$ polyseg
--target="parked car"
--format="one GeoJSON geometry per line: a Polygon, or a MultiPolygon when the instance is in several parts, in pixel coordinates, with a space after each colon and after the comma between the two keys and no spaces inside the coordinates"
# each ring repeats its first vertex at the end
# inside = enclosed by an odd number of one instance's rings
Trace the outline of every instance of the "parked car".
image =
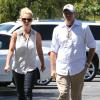
{"type": "MultiPolygon", "coordinates": [[[[89,25],[91,31],[96,41],[96,50],[93,58],[92,63],[89,68],[88,68],[86,73],[85,76],[84,80],[86,81],[90,81],[95,77],[97,73],[100,69],[100,22],[83,22],[84,23],[82,24],[89,25]]],[[[86,53],[88,54],[88,49],[86,53]]]]}
{"type": "MultiPolygon", "coordinates": [[[[50,21],[33,21],[32,24],[32,28],[36,30],[41,33],[42,39],[43,39],[42,43],[44,56],[45,60],[46,70],[44,72],[40,72],[40,80],[37,81],[37,84],[41,85],[45,85],[49,83],[51,81],[50,70],[50,62],[49,58],[48,53],[50,49],[51,41],[52,37],[52,33],[55,26],[57,26],[57,25],[62,23],[62,21],[52,21],[48,20],[50,21]]],[[[4,69],[4,67],[6,56],[8,51],[9,43],[12,32],[21,27],[21,23],[18,21],[16,22],[8,22],[0,24],[0,82],[1,86],[2,84],[6,85],[10,84],[13,80],[12,74],[11,72],[5,73],[3,69],[4,69]]],[[[91,22],[82,22],[84,23],[82,24],[89,25],[90,28],[94,37],[96,40],[96,50],[95,54],[93,58],[92,64],[90,66],[87,70],[86,75],[85,73],[84,80],[86,81],[90,81],[94,78],[97,73],[98,69],[100,69],[99,58],[100,60],[100,43],[99,43],[100,41],[99,36],[100,38],[99,34],[100,30],[100,23],[93,22],[89,23],[91,22]]],[[[39,66],[39,60],[37,55],[37,66],[39,66]]],[[[86,54],[88,54],[88,47],[87,50],[86,54]]]]}

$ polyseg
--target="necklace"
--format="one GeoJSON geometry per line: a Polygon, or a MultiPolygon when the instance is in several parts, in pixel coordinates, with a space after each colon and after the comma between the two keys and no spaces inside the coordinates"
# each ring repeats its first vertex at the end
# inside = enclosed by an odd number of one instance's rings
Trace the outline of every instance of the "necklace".
{"type": "Polygon", "coordinates": [[[71,27],[67,27],[67,38],[70,39],[71,39],[72,35],[71,28],[72,30],[72,25],[71,27]]]}

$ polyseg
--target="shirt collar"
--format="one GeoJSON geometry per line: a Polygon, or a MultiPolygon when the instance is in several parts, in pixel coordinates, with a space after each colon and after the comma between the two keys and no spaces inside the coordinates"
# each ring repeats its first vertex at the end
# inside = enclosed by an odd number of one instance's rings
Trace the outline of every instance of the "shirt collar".
{"type": "MultiPolygon", "coordinates": [[[[75,19],[74,23],[72,24],[75,26],[77,26],[81,25],[81,21],[79,21],[75,19]]],[[[66,23],[64,22],[62,26],[62,28],[66,27],[66,23]]]]}
{"type": "MultiPolygon", "coordinates": [[[[23,33],[23,27],[21,27],[21,32],[22,30],[21,35],[25,35],[23,33]]],[[[32,27],[29,34],[30,37],[32,33],[32,27]]]]}

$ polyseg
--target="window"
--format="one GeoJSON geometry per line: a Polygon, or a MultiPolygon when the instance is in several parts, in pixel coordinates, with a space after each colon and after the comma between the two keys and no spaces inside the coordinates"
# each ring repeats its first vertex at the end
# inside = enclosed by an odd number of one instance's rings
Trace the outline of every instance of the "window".
{"type": "Polygon", "coordinates": [[[100,40],[100,26],[93,25],[89,25],[91,31],[95,39],[96,40],[100,40]]]}
{"type": "Polygon", "coordinates": [[[7,32],[15,25],[9,25],[11,24],[8,25],[4,24],[0,24],[0,31],[7,31],[7,32]]]}
{"type": "Polygon", "coordinates": [[[52,36],[53,30],[56,25],[46,25],[43,24],[39,25],[32,25],[32,28],[41,34],[42,38],[42,40],[51,40],[52,38],[52,36]]]}
{"type": "Polygon", "coordinates": [[[10,36],[6,35],[4,35],[0,34],[0,49],[8,49],[9,47],[10,40],[10,36]]]}

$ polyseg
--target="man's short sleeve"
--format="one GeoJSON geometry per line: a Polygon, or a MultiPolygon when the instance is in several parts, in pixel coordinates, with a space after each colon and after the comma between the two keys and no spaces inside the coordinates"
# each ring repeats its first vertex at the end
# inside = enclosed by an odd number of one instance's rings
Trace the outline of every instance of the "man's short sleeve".
{"type": "Polygon", "coordinates": [[[58,52],[59,45],[58,32],[58,28],[56,28],[58,27],[54,28],[52,37],[51,48],[50,53],[52,51],[56,53],[58,52]]]}
{"type": "Polygon", "coordinates": [[[89,27],[88,25],[85,30],[86,35],[86,39],[87,47],[90,48],[96,48],[96,42],[89,27]]]}

